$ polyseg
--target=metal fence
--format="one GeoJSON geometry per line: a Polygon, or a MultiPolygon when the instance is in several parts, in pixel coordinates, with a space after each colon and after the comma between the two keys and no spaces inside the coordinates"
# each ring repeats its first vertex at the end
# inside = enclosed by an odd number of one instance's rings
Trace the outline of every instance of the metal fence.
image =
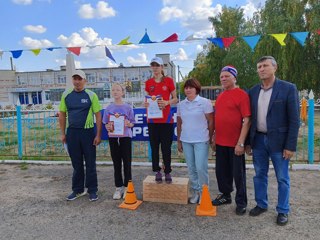
{"type": "MultiPolygon", "coordinates": [[[[51,106],[49,107],[37,105],[27,106],[23,105],[21,109],[21,118],[19,115],[19,111],[14,107],[9,108],[4,110],[0,110],[0,159],[13,159],[52,160],[66,160],[68,157],[60,138],[60,133],[57,106],[51,106]],[[21,128],[19,131],[18,122],[21,121],[21,128]],[[21,133],[21,144],[19,144],[19,136],[21,133]]],[[[146,161],[150,160],[150,147],[148,142],[144,141],[133,141],[132,146],[133,160],[146,161]]],[[[97,148],[97,159],[102,161],[111,160],[109,145],[107,140],[104,140],[97,148]]],[[[172,151],[173,157],[180,159],[177,149],[176,142],[172,146],[172,151]]]]}
{"type": "MultiPolygon", "coordinates": [[[[28,106],[23,105],[21,108],[21,117],[15,106],[7,109],[0,110],[0,159],[21,159],[44,160],[66,160],[68,157],[60,140],[60,135],[57,106],[34,105],[28,106]],[[19,120],[21,123],[21,128],[19,131],[18,124],[19,120]],[[21,144],[19,144],[19,136],[21,139],[21,144]]],[[[300,163],[308,163],[308,126],[301,126],[299,132],[298,147],[297,152],[293,160],[300,163]]],[[[149,143],[144,141],[132,141],[133,161],[150,161],[150,150],[149,143]]],[[[318,111],[315,116],[314,157],[314,163],[320,163],[320,114],[318,111]]],[[[108,141],[102,141],[97,148],[97,157],[98,161],[102,161],[111,160],[108,141]]],[[[176,141],[172,144],[172,155],[173,161],[180,162],[184,162],[183,154],[178,153],[176,141]]],[[[209,153],[210,157],[209,161],[215,160],[213,155],[209,153]]],[[[248,162],[252,161],[248,157],[248,162]]]]}

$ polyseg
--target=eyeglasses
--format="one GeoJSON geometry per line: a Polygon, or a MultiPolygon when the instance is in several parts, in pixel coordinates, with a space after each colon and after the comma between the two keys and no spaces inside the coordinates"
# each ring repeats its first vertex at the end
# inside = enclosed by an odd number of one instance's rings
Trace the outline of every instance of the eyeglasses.
{"type": "Polygon", "coordinates": [[[151,63],[151,66],[154,67],[160,67],[160,65],[156,63],[151,63]]]}

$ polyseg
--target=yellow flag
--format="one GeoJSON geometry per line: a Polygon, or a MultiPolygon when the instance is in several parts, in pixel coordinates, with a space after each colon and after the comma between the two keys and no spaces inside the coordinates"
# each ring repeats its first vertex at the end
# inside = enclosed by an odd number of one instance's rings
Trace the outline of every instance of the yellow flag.
{"type": "Polygon", "coordinates": [[[117,44],[120,45],[129,45],[133,43],[129,42],[128,41],[130,37],[129,35],[128,37],[122,40],[117,44]]]}
{"type": "Polygon", "coordinates": [[[31,50],[35,55],[36,57],[41,51],[41,49],[31,49],[31,50]]]}
{"type": "Polygon", "coordinates": [[[287,34],[285,33],[283,34],[269,34],[272,36],[279,42],[281,46],[285,46],[286,45],[284,41],[285,37],[286,39],[287,34]]]}

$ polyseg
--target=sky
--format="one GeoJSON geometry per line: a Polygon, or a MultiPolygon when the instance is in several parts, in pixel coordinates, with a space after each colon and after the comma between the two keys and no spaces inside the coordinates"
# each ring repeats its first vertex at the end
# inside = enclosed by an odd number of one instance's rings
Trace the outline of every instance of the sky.
{"type": "Polygon", "coordinates": [[[192,70],[194,61],[198,53],[202,50],[202,46],[207,43],[206,37],[216,37],[208,18],[214,16],[221,12],[223,6],[243,7],[245,16],[250,17],[260,7],[264,5],[265,0],[236,0],[232,1],[224,0],[0,0],[0,13],[0,49],[3,53],[0,59],[0,70],[10,69],[11,50],[24,50],[21,56],[17,59],[13,59],[13,65],[17,71],[42,71],[48,69],[58,70],[62,66],[66,64],[67,47],[82,47],[80,56],[74,55],[76,68],[94,68],[119,66],[120,62],[125,66],[142,66],[149,65],[151,59],[157,54],[169,53],[173,62],[180,67],[183,75],[192,70]],[[147,30],[150,40],[158,43],[146,44],[138,44],[147,30]],[[173,34],[178,34],[179,42],[159,43],[173,34]],[[116,62],[106,57],[104,46],[107,46],[116,62]],[[121,46],[117,44],[128,36],[131,45],[121,46]],[[190,35],[203,40],[183,41],[190,35]],[[43,49],[37,56],[29,50],[39,48],[43,49]],[[52,47],[63,47],[52,51],[45,49],[52,47]]]}

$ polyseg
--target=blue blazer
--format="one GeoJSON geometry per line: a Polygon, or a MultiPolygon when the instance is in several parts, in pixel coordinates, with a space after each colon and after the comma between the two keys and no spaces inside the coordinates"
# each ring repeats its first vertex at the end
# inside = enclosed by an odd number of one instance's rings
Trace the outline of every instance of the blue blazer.
{"type": "MultiPolygon", "coordinates": [[[[271,152],[282,152],[284,149],[292,151],[296,151],[298,133],[300,124],[299,111],[299,101],[298,92],[296,86],[293,84],[282,80],[276,79],[274,83],[267,114],[267,134],[268,144],[271,152]]],[[[251,125],[249,139],[250,137],[250,144],[253,149],[255,148],[255,143],[254,141],[257,129],[257,113],[258,99],[261,87],[260,83],[249,90],[250,101],[251,105],[251,125]]]]}

